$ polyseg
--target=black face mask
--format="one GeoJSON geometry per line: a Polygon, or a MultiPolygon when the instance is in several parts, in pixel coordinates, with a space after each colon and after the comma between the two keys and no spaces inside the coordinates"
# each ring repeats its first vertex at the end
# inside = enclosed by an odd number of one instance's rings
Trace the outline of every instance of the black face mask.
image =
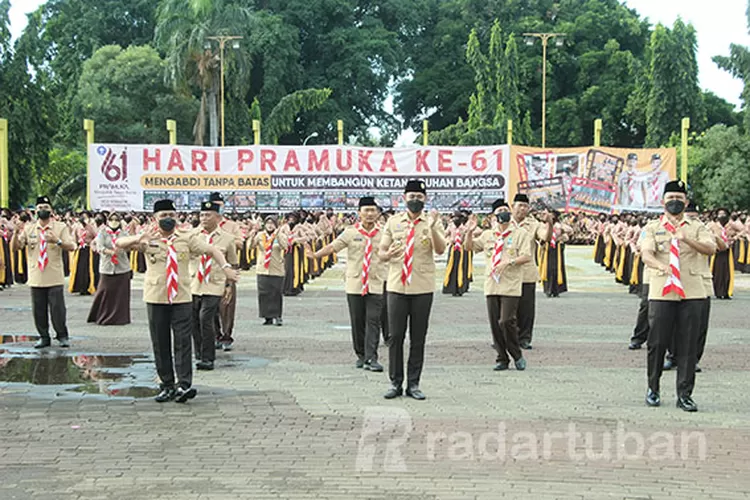
{"type": "Polygon", "coordinates": [[[456,226],[460,226],[465,222],[463,218],[457,217],[455,218],[453,218],[453,222],[456,226]]]}
{"type": "Polygon", "coordinates": [[[681,200],[671,200],[665,203],[665,208],[668,213],[672,215],[679,215],[684,211],[685,207],[685,202],[681,200]]]}
{"type": "Polygon", "coordinates": [[[105,219],[103,218],[96,218],[95,221],[96,225],[100,226],[104,224],[105,223],[105,219]]]}
{"type": "Polygon", "coordinates": [[[297,222],[295,221],[289,221],[288,224],[290,228],[294,228],[297,224],[297,222]]]}
{"type": "Polygon", "coordinates": [[[307,218],[306,222],[309,224],[313,224],[314,223],[314,219],[312,218],[307,218]]]}
{"type": "Polygon", "coordinates": [[[199,220],[193,219],[191,222],[192,227],[194,227],[194,228],[199,226],[200,222],[199,220]]]}
{"type": "Polygon", "coordinates": [[[722,216],[717,217],[718,222],[723,225],[727,224],[730,218],[725,215],[724,215],[722,216]]]}
{"type": "Polygon", "coordinates": [[[125,215],[124,220],[126,223],[130,223],[132,221],[132,217],[130,216],[126,216],[125,215]]]}
{"type": "Polygon", "coordinates": [[[160,219],[158,223],[161,230],[165,232],[170,232],[174,230],[176,226],[176,219],[169,217],[160,219]]]}
{"type": "Polygon", "coordinates": [[[146,219],[142,218],[138,218],[140,219],[138,220],[140,225],[144,225],[146,223],[146,219]]]}
{"type": "Polygon", "coordinates": [[[421,212],[424,208],[424,201],[417,199],[411,199],[407,201],[407,207],[410,212],[416,214],[421,212]]]}
{"type": "Polygon", "coordinates": [[[510,212],[501,212],[497,214],[496,215],[497,219],[499,223],[504,224],[510,222],[511,216],[510,212]]]}
{"type": "Polygon", "coordinates": [[[746,216],[740,216],[739,219],[742,223],[745,223],[746,220],[746,216]]]}
{"type": "Polygon", "coordinates": [[[48,210],[39,210],[37,213],[38,219],[43,220],[47,220],[51,217],[51,212],[48,210]]]}
{"type": "Polygon", "coordinates": [[[647,223],[647,221],[645,220],[640,220],[639,222],[639,226],[644,227],[647,223]]]}
{"type": "Polygon", "coordinates": [[[20,216],[20,220],[25,223],[30,221],[31,219],[29,215],[28,214],[24,214],[20,216]]]}

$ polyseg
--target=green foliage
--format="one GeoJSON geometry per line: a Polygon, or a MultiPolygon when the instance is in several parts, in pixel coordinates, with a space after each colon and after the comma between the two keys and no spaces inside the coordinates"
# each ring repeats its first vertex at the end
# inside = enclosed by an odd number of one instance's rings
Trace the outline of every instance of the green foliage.
{"type": "Polygon", "coordinates": [[[678,18],[671,30],[660,24],[656,26],[651,41],[650,91],[648,100],[646,119],[647,128],[646,145],[656,147],[666,144],[671,134],[679,130],[682,117],[690,117],[692,129],[703,130],[705,119],[702,96],[698,83],[698,67],[696,59],[697,41],[695,31],[692,25],[686,25],[678,18]]]}
{"type": "Polygon", "coordinates": [[[727,206],[731,209],[747,209],[750,205],[750,171],[747,167],[750,162],[750,141],[747,135],[743,134],[738,127],[728,127],[724,125],[715,125],[697,138],[690,149],[689,180],[698,202],[708,207],[727,206]]]}
{"type": "Polygon", "coordinates": [[[63,147],[53,147],[49,153],[49,165],[37,178],[35,182],[35,192],[44,193],[50,196],[53,206],[58,207],[69,207],[84,208],[86,199],[86,156],[85,151],[78,149],[67,149],[63,147]]]}
{"type": "Polygon", "coordinates": [[[331,94],[331,89],[309,89],[297,91],[281,99],[277,105],[272,109],[267,118],[262,125],[262,137],[264,143],[277,144],[280,136],[293,130],[295,121],[300,113],[306,111],[311,111],[318,108],[326,102],[331,94]]]}
{"type": "Polygon", "coordinates": [[[191,96],[176,95],[163,82],[165,63],[151,46],[131,46],[124,50],[117,46],[106,46],[97,50],[84,65],[75,102],[75,114],[79,122],[85,117],[96,121],[96,141],[101,142],[128,143],[166,143],[168,138],[165,128],[166,119],[176,119],[179,138],[184,142],[188,141],[193,117],[198,110],[198,102],[191,96]]]}

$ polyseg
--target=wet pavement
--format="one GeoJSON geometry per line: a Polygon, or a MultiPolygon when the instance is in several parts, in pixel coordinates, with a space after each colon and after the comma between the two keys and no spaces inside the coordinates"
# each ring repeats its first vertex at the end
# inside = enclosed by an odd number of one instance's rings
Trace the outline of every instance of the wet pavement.
{"type": "MultiPolygon", "coordinates": [[[[0,381],[0,424],[4,438],[0,451],[0,500],[13,499],[326,499],[502,499],[749,498],[750,406],[745,392],[750,383],[747,361],[750,354],[747,313],[750,302],[750,275],[737,275],[735,301],[713,301],[707,349],[693,395],[701,411],[690,415],[675,408],[674,372],[662,376],[662,408],[644,405],[646,352],[627,350],[639,302],[590,260],[591,248],[567,248],[570,293],[549,300],[538,290],[534,350],[523,352],[529,363],[526,372],[496,372],[481,283],[476,282],[463,298],[435,294],[421,386],[428,398],[420,403],[404,397],[386,402],[387,374],[356,370],[349,331],[343,268],[339,265],[307,287],[300,297],[284,298],[284,328],[260,327],[253,273],[243,272],[239,288],[234,351],[217,353],[216,371],[193,373],[198,396],[187,404],[159,403],[138,394],[117,398],[98,388],[155,387],[146,316],[140,289],[143,276],[133,279],[132,324],[125,327],[101,327],[85,323],[92,298],[66,295],[72,349],[33,350],[35,335],[14,336],[0,347],[12,368],[1,377],[23,374],[25,382],[0,381]]],[[[0,332],[35,332],[26,287],[0,292],[0,332]]],[[[380,348],[380,362],[388,365],[388,349],[380,348]]]]}

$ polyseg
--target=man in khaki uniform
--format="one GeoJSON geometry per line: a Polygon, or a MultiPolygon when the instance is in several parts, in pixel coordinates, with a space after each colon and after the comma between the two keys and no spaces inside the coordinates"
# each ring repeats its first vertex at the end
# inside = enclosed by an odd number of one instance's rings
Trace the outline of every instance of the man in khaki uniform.
{"type": "Polygon", "coordinates": [[[510,208],[503,198],[493,202],[492,209],[497,221],[494,228],[483,232],[477,239],[473,239],[473,233],[476,228],[476,216],[472,217],[467,232],[467,245],[476,252],[484,251],[487,271],[484,288],[490,325],[497,356],[495,370],[499,371],[508,370],[509,354],[514,359],[516,370],[526,369],[526,361],[523,357],[518,338],[517,312],[522,292],[523,266],[531,260],[531,236],[525,229],[512,222],[510,208]]]}
{"type": "Polygon", "coordinates": [[[223,270],[227,280],[236,281],[237,273],[226,260],[222,251],[213,245],[209,245],[198,231],[183,232],[177,229],[176,210],[172,200],[158,200],[154,205],[154,215],[157,225],[151,225],[140,235],[118,239],[116,246],[125,250],[136,247],[145,254],[147,266],[143,293],[147,308],[148,319],[157,372],[161,381],[162,392],[154,398],[158,403],[173,400],[182,403],[195,397],[198,391],[192,387],[192,307],[191,282],[189,265],[191,256],[211,255],[215,265],[223,270]],[[174,336],[174,365],[172,351],[172,332],[174,336]],[[175,370],[178,385],[175,390],[175,370]]]}
{"type": "Polygon", "coordinates": [[[369,371],[382,372],[384,367],[378,362],[378,347],[381,327],[380,320],[383,298],[383,281],[386,268],[377,254],[381,239],[381,232],[377,224],[379,209],[373,197],[364,197],[359,199],[359,210],[360,222],[344,230],[335,241],[314,254],[316,259],[347,249],[346,292],[352,331],[352,341],[357,360],[355,366],[369,371]]]}
{"type": "MultiPolygon", "coordinates": [[[[523,266],[523,274],[522,295],[518,305],[519,342],[522,349],[532,349],[533,328],[535,319],[535,308],[536,284],[539,279],[539,274],[535,260],[533,258],[523,266]]],[[[530,248],[531,256],[536,250],[536,241],[542,243],[549,240],[552,232],[552,225],[550,221],[542,223],[529,216],[530,210],[529,199],[526,194],[518,193],[514,198],[512,216],[512,221],[525,230],[531,235],[530,248]]]]}
{"type": "MultiPolygon", "coordinates": [[[[221,268],[213,263],[210,255],[205,254],[191,260],[191,289],[193,304],[193,338],[198,362],[196,366],[197,370],[213,370],[216,350],[216,318],[218,314],[220,302],[227,302],[233,299],[236,287],[232,287],[221,268]]],[[[200,227],[196,230],[207,243],[219,249],[233,269],[238,263],[234,236],[218,227],[221,220],[220,206],[214,202],[206,201],[201,204],[200,227]]]]}
{"type": "Polygon", "coordinates": [[[650,268],[649,301],[648,370],[648,390],[645,402],[650,406],[659,406],[661,402],[659,392],[665,352],[674,338],[675,355],[677,363],[677,406],[686,411],[697,411],[697,407],[691,397],[694,386],[699,327],[705,299],[709,292],[705,289],[704,260],[716,251],[716,242],[705,225],[684,215],[687,200],[685,184],[681,181],[671,181],[665,185],[663,201],[665,212],[662,217],[646,225],[641,242],[641,250],[644,264],[650,268]]]}
{"type": "Polygon", "coordinates": [[[289,245],[289,226],[285,225],[279,228],[277,219],[273,216],[267,216],[264,221],[264,229],[255,236],[254,241],[257,251],[257,263],[256,270],[259,316],[265,319],[264,326],[273,325],[282,326],[283,300],[283,287],[285,272],[285,253],[289,245]]]}
{"type": "Polygon", "coordinates": [[[28,259],[28,284],[31,290],[32,308],[36,329],[40,336],[40,340],[34,348],[45,348],[51,345],[49,330],[49,315],[60,346],[65,348],[69,347],[69,335],[66,323],[66,312],[63,289],[65,281],[63,267],[63,252],[72,251],[75,247],[68,225],[52,219],[52,207],[48,196],[39,196],[36,204],[37,222],[25,224],[21,222],[16,226],[11,244],[14,251],[27,249],[28,259]]]}
{"type": "Polygon", "coordinates": [[[392,385],[383,397],[390,399],[400,396],[404,379],[403,356],[403,345],[408,323],[410,332],[410,348],[408,366],[406,395],[418,400],[424,400],[426,395],[418,388],[423,366],[425,342],[435,287],[435,256],[443,253],[446,248],[444,228],[437,211],[433,210],[429,217],[423,212],[427,197],[425,183],[420,180],[409,180],[406,185],[404,198],[408,211],[390,217],[384,230],[380,245],[380,257],[390,265],[387,282],[387,293],[390,336],[389,355],[389,374],[392,385]]]}
{"type": "MultiPolygon", "coordinates": [[[[237,293],[235,281],[228,284],[231,289],[231,294],[228,300],[221,301],[219,305],[219,314],[215,315],[216,348],[223,348],[224,351],[231,351],[233,347],[233,339],[232,335],[235,321],[237,293]]],[[[244,240],[241,226],[237,222],[227,218],[222,215],[218,224],[221,230],[228,233],[233,236],[236,248],[235,253],[242,249],[244,240]]],[[[224,199],[222,194],[218,192],[214,192],[209,195],[209,201],[218,204],[221,213],[225,205],[224,199]]],[[[233,268],[239,269],[238,262],[233,268]]]]}

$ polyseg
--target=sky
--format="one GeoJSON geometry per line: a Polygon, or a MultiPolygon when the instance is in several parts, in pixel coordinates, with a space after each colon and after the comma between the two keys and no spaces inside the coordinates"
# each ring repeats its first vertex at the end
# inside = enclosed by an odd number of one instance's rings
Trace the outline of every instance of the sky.
{"type": "MultiPolygon", "coordinates": [[[[750,46],[750,37],[748,33],[746,16],[747,0],[714,0],[713,2],[704,0],[625,0],[626,5],[637,10],[642,17],[647,17],[652,24],[661,23],[671,26],[678,16],[686,22],[692,23],[696,27],[698,38],[698,56],[700,84],[703,88],[711,91],[739,107],[743,83],[717,67],[711,59],[715,55],[728,55],[730,43],[750,46]]],[[[11,0],[10,18],[11,32],[15,38],[20,35],[26,24],[25,14],[33,11],[46,0],[11,0]]],[[[398,145],[411,144],[415,135],[410,130],[398,138],[398,145]]],[[[386,109],[392,110],[392,98],[386,104],[386,109]]]]}

